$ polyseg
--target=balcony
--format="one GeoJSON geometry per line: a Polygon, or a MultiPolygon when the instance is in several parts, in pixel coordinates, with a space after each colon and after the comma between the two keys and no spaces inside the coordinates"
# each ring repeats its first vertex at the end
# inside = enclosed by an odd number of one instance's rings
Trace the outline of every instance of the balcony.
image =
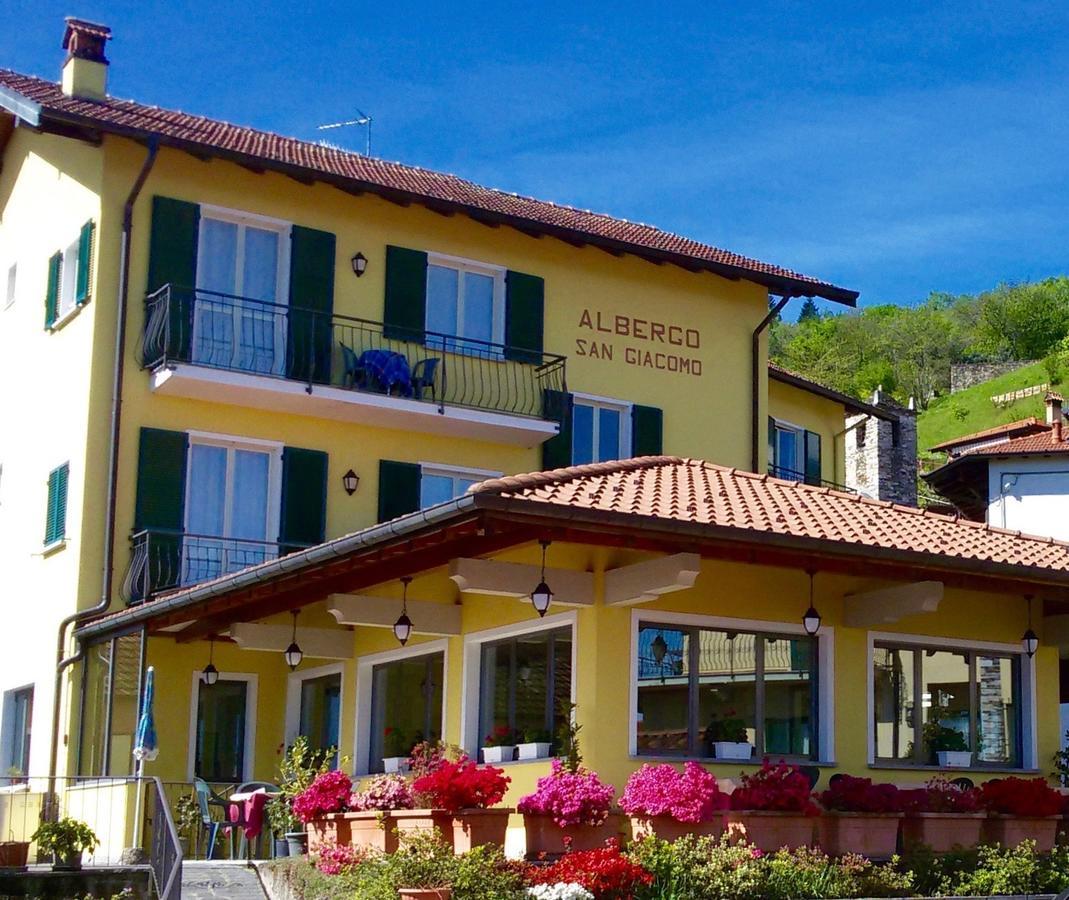
{"type": "Polygon", "coordinates": [[[775,478],[802,483],[812,486],[823,487],[839,491],[864,495],[857,489],[846,485],[823,479],[813,479],[804,472],[791,468],[769,464],[768,469],[768,474],[775,478]]]}
{"type": "Polygon", "coordinates": [[[150,371],[153,392],[323,418],[535,447],[558,432],[559,424],[546,414],[546,391],[566,391],[565,357],[432,332],[413,333],[411,341],[382,323],[211,292],[166,286],[147,297],[141,364],[150,371]]]}
{"type": "Polygon", "coordinates": [[[120,596],[127,604],[140,602],[162,592],[190,586],[264,562],[301,548],[306,545],[283,545],[273,542],[191,534],[179,531],[157,529],[138,532],[131,536],[131,560],[120,589],[120,596]]]}

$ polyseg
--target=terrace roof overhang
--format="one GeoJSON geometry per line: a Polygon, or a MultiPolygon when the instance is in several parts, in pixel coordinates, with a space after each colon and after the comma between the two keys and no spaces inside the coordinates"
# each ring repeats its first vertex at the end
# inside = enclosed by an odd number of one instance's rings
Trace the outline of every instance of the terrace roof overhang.
{"type": "Polygon", "coordinates": [[[320,602],[335,593],[347,593],[442,567],[454,559],[490,556],[505,549],[543,539],[566,543],[666,553],[696,553],[708,559],[911,582],[935,579],[950,587],[1023,595],[1036,594],[1069,612],[1069,572],[875,546],[578,507],[491,493],[469,493],[458,499],[191,588],[183,589],[92,621],[76,631],[79,640],[94,641],[143,629],[184,642],[215,636],[237,622],[247,622],[320,602]]]}

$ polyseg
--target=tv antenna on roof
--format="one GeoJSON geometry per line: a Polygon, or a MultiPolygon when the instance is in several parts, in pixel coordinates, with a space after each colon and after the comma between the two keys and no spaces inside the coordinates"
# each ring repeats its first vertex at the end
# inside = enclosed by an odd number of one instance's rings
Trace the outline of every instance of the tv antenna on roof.
{"type": "Polygon", "coordinates": [[[358,118],[329,124],[319,125],[317,130],[329,130],[354,126],[366,126],[366,155],[371,156],[371,135],[372,117],[364,113],[357,107],[358,118]]]}

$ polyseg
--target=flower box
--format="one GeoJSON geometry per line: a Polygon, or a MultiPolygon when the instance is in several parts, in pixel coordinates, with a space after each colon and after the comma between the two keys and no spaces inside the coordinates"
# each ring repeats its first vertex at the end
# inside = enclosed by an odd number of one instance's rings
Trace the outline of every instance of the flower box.
{"type": "Polygon", "coordinates": [[[1026,817],[992,813],[984,822],[982,831],[984,843],[997,843],[1006,848],[1015,847],[1026,840],[1035,841],[1035,850],[1039,853],[1049,852],[1055,845],[1060,816],[1026,817]]]}
{"type": "Polygon", "coordinates": [[[504,746],[482,747],[482,754],[483,762],[489,764],[494,764],[513,761],[515,753],[516,745],[502,745],[504,746]]]}
{"type": "Polygon", "coordinates": [[[631,833],[633,840],[638,841],[648,837],[655,837],[664,841],[671,842],[688,835],[720,837],[724,830],[724,814],[718,813],[713,820],[696,823],[690,822],[682,822],[669,815],[651,816],[634,815],[630,817],[631,833]]]}
{"type": "Polygon", "coordinates": [[[504,848],[509,819],[513,811],[511,807],[461,810],[452,817],[452,840],[454,852],[459,855],[467,852],[478,846],[487,845],[504,848]]]}
{"type": "Polygon", "coordinates": [[[980,843],[982,827],[986,819],[986,814],[982,812],[910,812],[902,819],[901,828],[904,847],[914,844],[924,845],[936,853],[946,853],[956,849],[971,849],[980,843]]]}
{"type": "Polygon", "coordinates": [[[517,745],[517,758],[520,760],[534,760],[550,757],[551,742],[530,742],[528,743],[522,743],[517,745]]]}
{"type": "Polygon", "coordinates": [[[628,820],[622,813],[610,812],[602,825],[572,825],[561,828],[549,814],[523,814],[526,839],[526,854],[529,859],[536,859],[541,856],[559,856],[569,850],[580,851],[599,849],[611,838],[621,839],[627,834],[628,820]]]}
{"type": "Polygon", "coordinates": [[[774,852],[783,847],[794,848],[812,845],[814,834],[814,817],[801,813],[759,810],[732,810],[726,814],[726,829],[729,833],[757,846],[762,852],[774,852]]]}
{"type": "Polygon", "coordinates": [[[938,766],[945,768],[969,768],[972,764],[972,751],[937,751],[936,755],[938,766]]]}
{"type": "Polygon", "coordinates": [[[429,832],[437,830],[441,839],[451,846],[454,842],[453,815],[441,809],[392,810],[390,816],[398,833],[429,832]]]}
{"type": "Polygon", "coordinates": [[[902,813],[887,813],[827,811],[817,821],[819,845],[829,856],[838,857],[847,854],[858,854],[871,859],[888,859],[896,853],[899,825],[902,818],[902,813]]]}
{"type": "Polygon", "coordinates": [[[349,845],[352,839],[351,824],[346,813],[329,813],[311,820],[306,826],[308,852],[316,852],[321,844],[328,844],[349,845]]]}
{"type": "Polygon", "coordinates": [[[408,898],[408,900],[451,900],[452,894],[452,889],[448,887],[440,888],[400,888],[398,892],[399,898],[408,898]]]}
{"type": "Polygon", "coordinates": [[[350,834],[350,844],[354,847],[365,847],[385,853],[394,853],[398,847],[397,827],[392,812],[369,810],[370,811],[351,812],[340,814],[348,823],[350,834]]]}
{"type": "Polygon", "coordinates": [[[409,772],[411,763],[408,757],[388,757],[383,759],[384,772],[387,774],[401,774],[409,772]]]}
{"type": "Polygon", "coordinates": [[[753,744],[745,742],[715,741],[713,745],[715,758],[719,759],[736,760],[750,760],[753,753],[753,744]]]}
{"type": "Polygon", "coordinates": [[[21,841],[5,841],[0,843],[0,868],[21,870],[26,868],[30,843],[21,841]]]}

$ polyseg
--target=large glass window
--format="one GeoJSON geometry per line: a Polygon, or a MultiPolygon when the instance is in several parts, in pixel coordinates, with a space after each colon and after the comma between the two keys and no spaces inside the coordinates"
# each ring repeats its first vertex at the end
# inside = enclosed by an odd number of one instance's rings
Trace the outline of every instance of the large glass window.
{"type": "Polygon", "coordinates": [[[421,493],[421,507],[425,508],[460,497],[474,484],[492,477],[497,477],[500,473],[490,473],[467,470],[426,466],[421,469],[420,489],[421,493]]]}
{"type": "MultiPolygon", "coordinates": [[[[489,266],[431,257],[427,272],[426,329],[436,334],[428,335],[428,343],[438,345],[442,335],[489,343],[501,343],[503,339],[504,317],[504,284],[502,271],[489,266]]],[[[446,349],[464,350],[465,341],[446,341],[446,349]]],[[[470,349],[483,349],[481,345],[467,344],[470,349]]]]}
{"type": "Polygon", "coordinates": [[[221,783],[238,783],[244,781],[246,772],[245,743],[247,721],[248,685],[246,681],[221,678],[213,685],[207,685],[202,680],[198,682],[194,775],[207,781],[221,783]]]}
{"type": "Polygon", "coordinates": [[[554,743],[560,729],[570,714],[572,675],[572,632],[570,627],[534,632],[483,644],[481,650],[480,687],[480,742],[488,736],[504,737],[510,740],[554,743]]]}
{"type": "Polygon", "coordinates": [[[1000,655],[973,651],[901,646],[879,643],[873,649],[874,743],[876,759],[916,765],[938,765],[940,751],[969,752],[975,765],[1020,766],[1021,753],[1020,656],[1015,654],[1000,655]]]}
{"type": "Polygon", "coordinates": [[[3,775],[13,782],[29,774],[29,759],[34,687],[29,686],[4,693],[3,701],[3,717],[2,730],[3,734],[2,761],[4,765],[3,775]]]}
{"type": "Polygon", "coordinates": [[[631,408],[629,404],[576,398],[573,406],[572,429],[572,462],[576,465],[614,460],[628,457],[630,453],[631,408]]]}
{"type": "Polygon", "coordinates": [[[307,738],[311,749],[315,751],[324,751],[334,747],[336,751],[339,745],[341,678],[340,672],[302,679],[300,690],[299,733],[307,738]]]}
{"type": "Polygon", "coordinates": [[[375,666],[372,671],[372,706],[370,751],[367,770],[373,773],[383,771],[383,758],[406,757],[415,745],[423,741],[441,740],[444,654],[439,652],[396,660],[375,666]]]}
{"type": "Polygon", "coordinates": [[[713,757],[713,742],[736,738],[724,732],[725,723],[744,732],[759,759],[763,754],[816,758],[816,640],[812,638],[642,622],[639,627],[637,652],[638,694],[637,750],[641,754],[713,757]]]}

